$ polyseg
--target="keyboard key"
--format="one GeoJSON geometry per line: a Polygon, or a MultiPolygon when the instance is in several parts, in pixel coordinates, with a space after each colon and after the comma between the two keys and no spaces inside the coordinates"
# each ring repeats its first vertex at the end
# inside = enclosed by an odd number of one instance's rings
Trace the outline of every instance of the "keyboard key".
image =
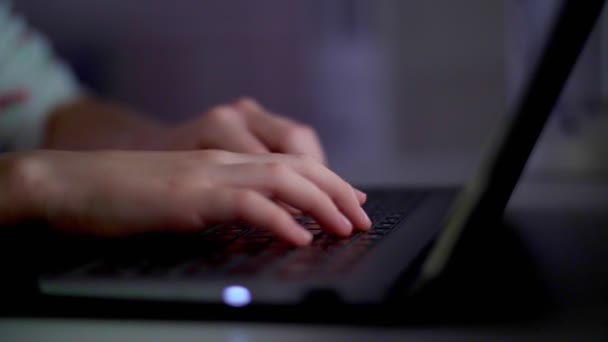
{"type": "Polygon", "coordinates": [[[268,231],[261,230],[257,230],[252,232],[251,232],[246,235],[247,238],[262,237],[270,238],[274,237],[274,234],[272,232],[268,231]]]}
{"type": "MultiPolygon", "coordinates": [[[[322,275],[330,276],[349,271],[355,263],[380,241],[386,237],[411,209],[407,208],[389,208],[383,203],[384,198],[371,195],[364,207],[373,222],[373,229],[368,232],[358,232],[347,238],[340,238],[324,232],[320,226],[309,216],[300,215],[295,219],[313,234],[314,239],[310,247],[296,248],[276,238],[274,234],[266,230],[240,225],[222,225],[213,227],[194,236],[194,240],[188,238],[188,250],[181,255],[147,257],[143,254],[158,252],[158,248],[137,251],[140,255],[95,263],[83,271],[100,277],[121,275],[128,276],[163,277],[181,275],[189,277],[209,277],[218,275],[229,274],[247,277],[263,273],[286,279],[298,279],[309,276],[322,275]]],[[[395,202],[413,208],[422,197],[415,194],[395,202]]]]}
{"type": "Polygon", "coordinates": [[[280,269],[278,273],[280,278],[284,280],[295,280],[300,279],[310,271],[311,267],[310,263],[291,263],[284,266],[280,269]]]}

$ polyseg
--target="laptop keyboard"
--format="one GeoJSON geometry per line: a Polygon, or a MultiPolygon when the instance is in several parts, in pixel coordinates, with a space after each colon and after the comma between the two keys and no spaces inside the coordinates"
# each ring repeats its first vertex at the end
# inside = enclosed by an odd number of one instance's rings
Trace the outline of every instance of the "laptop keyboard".
{"type": "Polygon", "coordinates": [[[165,256],[157,250],[163,247],[162,243],[156,242],[153,247],[138,249],[141,253],[122,253],[90,263],[76,273],[81,276],[96,277],[113,277],[122,276],[127,278],[138,277],[205,278],[221,276],[247,277],[260,276],[274,277],[285,280],[293,280],[312,275],[319,276],[335,276],[348,271],[357,260],[391,232],[425,197],[425,192],[372,193],[364,207],[373,223],[373,228],[367,232],[356,232],[349,238],[338,238],[324,232],[314,220],[306,216],[296,217],[297,221],[314,235],[313,243],[307,247],[295,248],[275,238],[273,234],[267,231],[241,225],[222,225],[214,227],[194,237],[190,237],[183,245],[183,250],[165,256]]]}

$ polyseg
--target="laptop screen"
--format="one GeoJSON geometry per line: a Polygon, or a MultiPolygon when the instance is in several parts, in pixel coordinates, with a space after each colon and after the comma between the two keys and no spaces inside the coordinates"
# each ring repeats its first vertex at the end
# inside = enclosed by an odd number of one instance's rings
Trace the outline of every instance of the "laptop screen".
{"type": "Polygon", "coordinates": [[[467,183],[454,204],[442,230],[422,267],[421,282],[429,280],[439,275],[448,262],[465,228],[480,222],[485,218],[501,216],[518,181],[529,157],[588,38],[603,8],[605,0],[565,0],[555,18],[552,28],[519,96],[511,113],[506,116],[499,132],[490,137],[490,141],[475,174],[467,183]]]}

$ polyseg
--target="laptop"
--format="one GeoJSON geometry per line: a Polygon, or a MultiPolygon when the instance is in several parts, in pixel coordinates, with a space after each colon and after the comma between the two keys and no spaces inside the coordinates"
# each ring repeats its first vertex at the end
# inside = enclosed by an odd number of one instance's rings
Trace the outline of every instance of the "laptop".
{"type": "Polygon", "coordinates": [[[566,0],[558,13],[537,64],[530,74],[517,102],[491,141],[475,175],[461,188],[399,188],[367,189],[368,200],[364,207],[373,222],[372,231],[355,233],[352,237],[341,239],[323,233],[317,223],[305,216],[298,217],[299,222],[315,235],[312,246],[293,248],[277,240],[265,230],[241,225],[220,225],[196,234],[148,234],[116,240],[79,242],[70,245],[73,249],[51,248],[47,264],[36,278],[37,290],[46,297],[138,302],[206,304],[227,308],[270,306],[296,307],[305,303],[370,305],[389,302],[397,287],[404,296],[414,296],[438,279],[451,267],[455,253],[470,237],[482,231],[487,223],[499,221],[524,168],[527,160],[602,9],[604,0],[566,0]]]}

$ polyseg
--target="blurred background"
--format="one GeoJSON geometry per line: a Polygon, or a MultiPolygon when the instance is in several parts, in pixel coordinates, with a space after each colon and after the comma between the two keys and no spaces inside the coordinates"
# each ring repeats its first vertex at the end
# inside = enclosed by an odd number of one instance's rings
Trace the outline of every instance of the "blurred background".
{"type": "MultiPolygon", "coordinates": [[[[30,24],[47,35],[60,55],[67,60],[83,83],[105,97],[124,102],[147,114],[167,122],[178,122],[203,113],[207,108],[246,95],[254,98],[273,111],[315,126],[326,148],[331,167],[351,182],[369,184],[406,183],[461,183],[472,171],[488,136],[507,113],[559,0],[526,1],[444,0],[409,1],[397,0],[182,0],[178,1],[156,0],[139,1],[109,0],[16,0],[13,6],[30,24]]],[[[608,26],[603,18],[584,54],[530,164],[527,177],[608,178],[608,59],[608,26]]]]}

